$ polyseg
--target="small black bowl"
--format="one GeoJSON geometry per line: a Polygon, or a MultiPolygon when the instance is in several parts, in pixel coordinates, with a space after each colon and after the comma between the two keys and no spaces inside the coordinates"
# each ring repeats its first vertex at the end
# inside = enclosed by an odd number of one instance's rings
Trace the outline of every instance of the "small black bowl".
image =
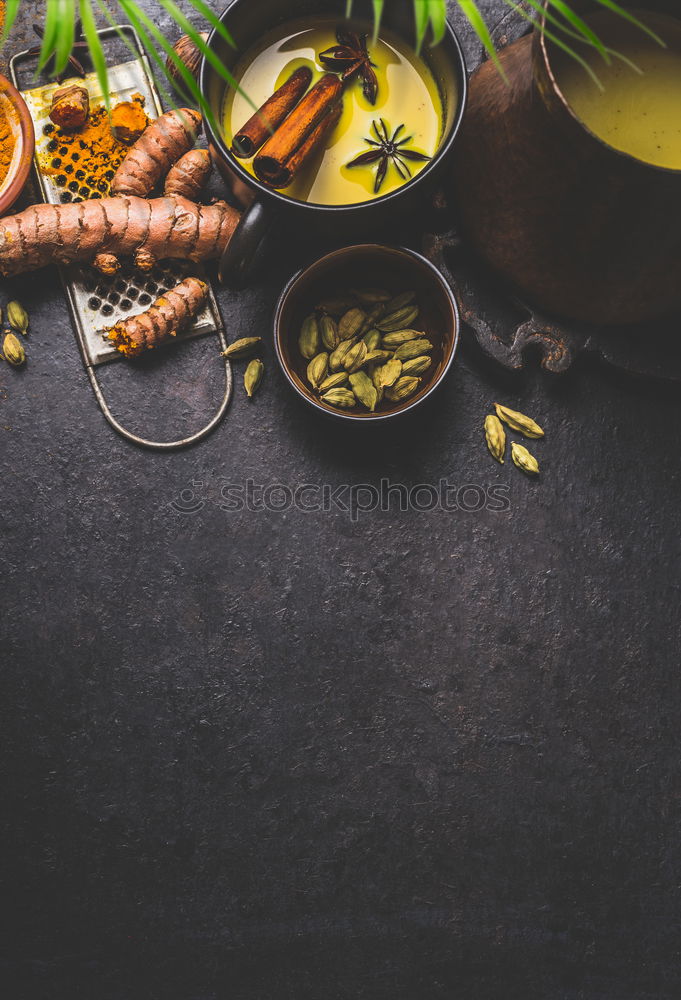
{"type": "MultiPolygon", "coordinates": [[[[444,107],[444,128],[439,148],[429,163],[409,183],[383,196],[350,205],[319,205],[296,200],[260,182],[249,173],[228,147],[221,127],[216,130],[208,119],[204,122],[213,159],[236,200],[245,207],[242,219],[225,252],[220,267],[221,280],[237,287],[246,283],[266,244],[275,242],[269,238],[275,224],[282,233],[314,231],[335,240],[355,241],[369,238],[420,210],[449,159],[462,120],[467,98],[467,73],[462,48],[451,26],[447,23],[444,38],[434,48],[424,44],[421,54],[429,66],[438,86],[444,107]]],[[[233,0],[219,18],[235,41],[231,48],[214,28],[207,44],[227,68],[233,68],[244,53],[261,39],[263,33],[280,23],[307,16],[312,24],[317,17],[337,16],[342,22],[344,4],[338,0],[300,0],[292,7],[289,0],[233,0]]],[[[405,1],[386,4],[381,22],[408,44],[414,44],[415,29],[412,4],[405,1]]],[[[220,122],[226,83],[208,61],[203,60],[199,80],[202,93],[212,110],[215,122],[220,122]]],[[[371,22],[373,10],[372,0],[355,0],[352,9],[353,18],[371,22]]]]}
{"type": "Polygon", "coordinates": [[[409,249],[378,244],[360,244],[342,248],[327,254],[299,272],[288,282],[279,299],[274,316],[274,339],[277,358],[288,381],[298,395],[319,412],[347,421],[378,421],[402,415],[418,407],[440,386],[452,364],[459,340],[460,320],[456,300],[448,283],[435,266],[421,255],[409,249]],[[383,286],[394,294],[410,289],[414,289],[421,312],[414,326],[434,343],[433,365],[422,377],[422,385],[414,396],[373,413],[359,408],[355,411],[342,410],[329,405],[313,392],[305,376],[308,362],[300,356],[298,338],[303,321],[323,299],[338,295],[343,289],[383,286]]]}

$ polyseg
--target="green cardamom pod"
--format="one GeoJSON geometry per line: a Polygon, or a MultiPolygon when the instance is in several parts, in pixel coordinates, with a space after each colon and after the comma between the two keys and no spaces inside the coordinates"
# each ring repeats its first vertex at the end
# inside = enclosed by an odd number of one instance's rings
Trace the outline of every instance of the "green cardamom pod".
{"type": "Polygon", "coordinates": [[[29,318],[28,313],[18,301],[11,301],[7,306],[7,319],[10,326],[16,331],[24,335],[28,334],[29,318]]]}
{"type": "Polygon", "coordinates": [[[374,350],[368,352],[364,360],[363,365],[368,364],[388,361],[391,357],[391,352],[386,350],[374,350]]]}
{"type": "Polygon", "coordinates": [[[264,372],[264,364],[258,359],[254,359],[249,362],[244,374],[244,382],[245,390],[249,398],[252,398],[262,379],[264,372]]]}
{"type": "Polygon", "coordinates": [[[325,299],[318,304],[318,309],[335,317],[340,316],[355,305],[354,297],[348,295],[325,299]]]}
{"type": "Polygon", "coordinates": [[[307,378],[309,382],[314,389],[318,388],[327,376],[329,363],[329,354],[322,352],[314,357],[309,363],[307,367],[307,378]]]}
{"type": "Polygon", "coordinates": [[[374,411],[377,401],[377,391],[370,378],[363,372],[359,371],[350,375],[350,382],[354,394],[359,402],[372,412],[374,411]]]}
{"type": "Polygon", "coordinates": [[[412,290],[406,290],[393,297],[385,306],[386,314],[391,314],[398,311],[413,302],[416,297],[416,293],[412,290]]]}
{"type": "Polygon", "coordinates": [[[384,307],[380,303],[371,308],[367,314],[361,328],[360,333],[362,335],[373,328],[384,312],[384,307]]]}
{"type": "Polygon", "coordinates": [[[394,358],[403,362],[427,353],[434,348],[432,344],[428,339],[418,339],[409,341],[398,347],[394,354],[394,358]]]}
{"type": "Polygon", "coordinates": [[[353,338],[348,339],[348,340],[341,342],[335,350],[331,354],[329,360],[329,366],[332,371],[336,371],[343,367],[343,363],[346,356],[355,344],[355,339],[353,338]]]}
{"type": "Polygon", "coordinates": [[[486,441],[489,450],[491,454],[500,464],[504,464],[504,456],[506,444],[506,435],[502,424],[496,415],[488,414],[485,419],[484,425],[486,441]]]}
{"type": "Polygon", "coordinates": [[[381,336],[379,331],[372,327],[362,338],[367,347],[368,352],[380,348],[381,340],[381,336]]]}
{"type": "Polygon", "coordinates": [[[330,375],[319,385],[318,390],[321,393],[325,393],[331,389],[339,387],[347,383],[348,375],[344,370],[330,375]]]}
{"type": "Polygon", "coordinates": [[[366,345],[363,341],[359,341],[350,348],[343,360],[343,367],[349,372],[354,372],[361,368],[365,361],[368,353],[366,345]]]}
{"type": "Polygon", "coordinates": [[[299,350],[301,354],[306,360],[310,360],[319,351],[320,339],[319,327],[317,318],[315,314],[311,314],[304,319],[298,341],[299,350]]]}
{"type": "Polygon", "coordinates": [[[262,337],[248,337],[242,338],[232,343],[225,351],[221,352],[221,356],[232,359],[240,359],[248,357],[251,354],[260,346],[262,337]]]}
{"type": "Polygon", "coordinates": [[[422,332],[412,329],[402,329],[383,336],[382,341],[383,346],[387,349],[394,350],[402,344],[411,340],[419,338],[423,336],[422,332]]]}
{"type": "Polygon", "coordinates": [[[392,386],[402,374],[403,366],[401,361],[393,359],[389,361],[378,369],[378,380],[380,385],[385,388],[392,386]]]}
{"type": "Polygon", "coordinates": [[[322,400],[330,405],[346,409],[353,408],[356,404],[356,399],[354,393],[348,389],[340,388],[334,388],[325,393],[321,397],[322,400]]]}
{"type": "Polygon", "coordinates": [[[320,334],[324,347],[329,351],[333,351],[339,344],[341,340],[339,333],[338,325],[334,319],[329,315],[323,315],[319,323],[320,334]]]}
{"type": "Polygon", "coordinates": [[[391,293],[384,289],[376,288],[367,288],[365,289],[352,289],[355,298],[362,302],[368,304],[385,303],[391,300],[391,293]]]}
{"type": "Polygon", "coordinates": [[[348,310],[340,319],[338,326],[341,341],[355,337],[361,330],[366,318],[365,311],[356,307],[348,310]]]}
{"type": "Polygon", "coordinates": [[[24,347],[16,336],[12,332],[5,335],[3,343],[3,359],[13,366],[20,366],[25,362],[26,358],[24,347]]]}
{"type": "Polygon", "coordinates": [[[394,402],[399,402],[413,395],[417,389],[421,381],[420,379],[412,376],[402,376],[395,382],[393,386],[387,387],[385,393],[387,398],[394,402]]]}
{"type": "Polygon", "coordinates": [[[432,365],[432,359],[426,355],[425,355],[404,361],[402,368],[402,373],[405,375],[421,375],[432,365]]]}
{"type": "Polygon", "coordinates": [[[406,306],[394,312],[387,315],[376,323],[377,328],[385,333],[401,330],[409,327],[417,317],[419,313],[418,306],[406,306]]]}
{"type": "Polygon", "coordinates": [[[512,410],[495,402],[495,409],[498,417],[512,429],[531,439],[536,439],[544,436],[544,431],[536,422],[527,416],[517,411],[512,410]]]}
{"type": "Polygon", "coordinates": [[[529,474],[536,475],[540,473],[539,465],[535,457],[523,446],[516,442],[512,442],[512,458],[515,465],[523,471],[529,474]]]}
{"type": "Polygon", "coordinates": [[[370,375],[371,379],[377,393],[377,405],[382,401],[384,393],[384,387],[380,380],[380,373],[383,366],[376,365],[370,375]]]}

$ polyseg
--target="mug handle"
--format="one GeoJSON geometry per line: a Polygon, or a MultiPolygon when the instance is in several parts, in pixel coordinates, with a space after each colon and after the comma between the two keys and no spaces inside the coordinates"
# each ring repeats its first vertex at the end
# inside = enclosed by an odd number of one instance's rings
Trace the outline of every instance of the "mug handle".
{"type": "Polygon", "coordinates": [[[244,212],[220,260],[218,273],[221,283],[232,289],[238,290],[245,287],[257,271],[267,253],[268,245],[274,222],[272,213],[261,201],[254,201],[244,212]]]}

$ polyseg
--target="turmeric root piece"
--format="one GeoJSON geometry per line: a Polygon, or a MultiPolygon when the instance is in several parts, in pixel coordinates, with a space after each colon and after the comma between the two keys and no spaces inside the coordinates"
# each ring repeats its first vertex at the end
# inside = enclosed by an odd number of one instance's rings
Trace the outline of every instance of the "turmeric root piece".
{"type": "Polygon", "coordinates": [[[122,320],[109,331],[108,336],[118,351],[127,357],[135,357],[147,350],[155,348],[172,337],[195,317],[206,301],[208,290],[207,284],[193,277],[188,277],[171,290],[165,293],[156,300],[149,309],[139,315],[122,320]]]}
{"type": "Polygon", "coordinates": [[[98,253],[95,257],[92,263],[94,268],[104,275],[111,276],[116,274],[120,268],[120,262],[115,255],[107,253],[98,253]]]}
{"type": "Polygon", "coordinates": [[[110,118],[110,127],[116,138],[122,142],[129,144],[136,142],[149,125],[149,119],[139,101],[132,100],[118,103],[111,111],[110,118]]]}
{"type": "Polygon", "coordinates": [[[56,90],[53,95],[49,117],[54,124],[65,131],[76,131],[84,126],[89,116],[90,106],[88,89],[80,84],[70,84],[56,90]]]}
{"type": "Polygon", "coordinates": [[[204,149],[195,149],[188,152],[182,156],[168,172],[165,183],[165,193],[181,195],[193,201],[197,200],[208,179],[211,169],[211,162],[210,153],[204,149]]]}
{"type": "Polygon", "coordinates": [[[220,257],[240,219],[239,212],[222,200],[208,206],[198,204],[178,195],[167,195],[149,200],[137,197],[111,197],[61,205],[41,204],[32,206],[20,213],[0,219],[0,274],[5,276],[22,273],[54,263],[64,264],[90,262],[98,255],[106,255],[107,266],[112,267],[111,257],[133,256],[142,250],[156,259],[177,258],[199,262],[220,257]]]}
{"type": "Polygon", "coordinates": [[[111,195],[127,195],[145,197],[152,191],[174,163],[193,147],[201,128],[201,115],[194,110],[183,108],[165,113],[149,126],[134,144],[114,175],[110,188],[111,195]]]}

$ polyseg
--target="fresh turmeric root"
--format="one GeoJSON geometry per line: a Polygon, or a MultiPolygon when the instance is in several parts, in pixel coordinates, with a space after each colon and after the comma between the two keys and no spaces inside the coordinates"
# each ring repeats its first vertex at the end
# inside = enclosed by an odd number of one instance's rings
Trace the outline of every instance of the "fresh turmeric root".
{"type": "Polygon", "coordinates": [[[179,330],[188,324],[204,305],[208,292],[208,285],[199,279],[188,277],[171,290],[159,297],[148,310],[136,316],[121,320],[109,331],[108,336],[118,351],[127,357],[135,357],[147,350],[155,348],[170,338],[175,336],[179,330]]]}
{"type": "Polygon", "coordinates": [[[174,164],[195,145],[196,139],[201,129],[201,115],[192,109],[182,108],[163,114],[150,125],[136,141],[114,175],[110,188],[111,195],[129,195],[147,197],[174,164]]]}
{"type": "Polygon", "coordinates": [[[223,200],[207,206],[195,202],[209,171],[209,162],[204,150],[189,154],[200,125],[200,116],[187,108],[160,116],[133,146],[116,173],[112,185],[118,196],[61,205],[40,204],[0,220],[0,274],[7,277],[52,264],[91,263],[104,274],[115,274],[120,266],[119,257],[131,255],[140,269],[149,270],[160,259],[175,258],[198,262],[221,257],[239,221],[240,214],[223,200]],[[167,173],[168,179],[164,196],[149,199],[145,197],[167,173]]]}

